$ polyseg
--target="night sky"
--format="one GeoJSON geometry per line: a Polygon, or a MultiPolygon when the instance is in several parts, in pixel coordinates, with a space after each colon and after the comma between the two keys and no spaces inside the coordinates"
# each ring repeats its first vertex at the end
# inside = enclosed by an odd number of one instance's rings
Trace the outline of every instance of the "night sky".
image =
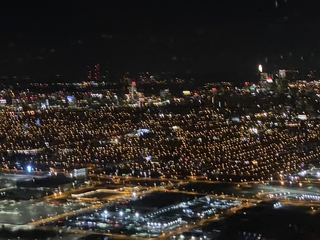
{"type": "Polygon", "coordinates": [[[85,79],[87,65],[100,63],[102,69],[119,75],[127,71],[137,73],[142,71],[159,72],[173,72],[190,75],[202,74],[244,80],[255,74],[259,63],[270,71],[280,68],[297,69],[304,71],[319,68],[320,60],[319,37],[320,23],[320,0],[260,0],[186,1],[120,1],[16,1],[12,0],[0,5],[0,76],[42,78],[48,79],[60,75],[72,80],[85,79]]]}

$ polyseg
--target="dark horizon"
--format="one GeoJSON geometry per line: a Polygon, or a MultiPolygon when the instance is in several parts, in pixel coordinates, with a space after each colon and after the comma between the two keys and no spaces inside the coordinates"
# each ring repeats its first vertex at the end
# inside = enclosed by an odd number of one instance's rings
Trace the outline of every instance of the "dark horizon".
{"type": "Polygon", "coordinates": [[[226,2],[221,1],[207,2],[159,1],[155,2],[139,1],[119,1],[110,3],[88,2],[69,2],[51,1],[39,2],[11,1],[2,5],[0,17],[2,37],[0,41],[0,76],[17,77],[29,76],[35,79],[53,79],[57,75],[76,80],[84,79],[88,65],[100,62],[102,73],[106,70],[117,75],[127,71],[135,73],[144,71],[157,72],[173,72],[190,76],[200,74],[219,74],[238,81],[251,80],[256,73],[258,64],[262,64],[266,70],[271,72],[279,68],[298,69],[304,71],[318,68],[320,61],[320,51],[317,43],[320,18],[317,13],[317,1],[306,2],[290,0],[266,1],[237,1],[233,0],[226,2]]]}

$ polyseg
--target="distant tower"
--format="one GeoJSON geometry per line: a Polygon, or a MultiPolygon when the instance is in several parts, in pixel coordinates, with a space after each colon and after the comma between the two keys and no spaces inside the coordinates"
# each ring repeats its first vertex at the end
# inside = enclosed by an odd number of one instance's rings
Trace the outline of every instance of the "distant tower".
{"type": "Polygon", "coordinates": [[[87,79],[89,81],[91,81],[93,76],[92,75],[92,71],[90,67],[91,66],[88,66],[87,79]]]}
{"type": "Polygon", "coordinates": [[[95,66],[94,64],[94,80],[96,80],[96,81],[100,79],[100,64],[96,64],[95,66]]]}
{"type": "Polygon", "coordinates": [[[131,100],[134,101],[134,95],[136,91],[136,82],[133,81],[131,84],[131,91],[130,92],[131,96],[131,100]]]}

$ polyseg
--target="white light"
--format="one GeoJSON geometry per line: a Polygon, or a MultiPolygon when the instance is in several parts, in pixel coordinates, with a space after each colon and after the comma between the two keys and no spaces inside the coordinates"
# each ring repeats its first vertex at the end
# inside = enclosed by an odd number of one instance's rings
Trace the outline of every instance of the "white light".
{"type": "Polygon", "coordinates": [[[258,129],[256,128],[250,128],[249,130],[253,133],[257,134],[258,133],[258,129]]]}
{"type": "Polygon", "coordinates": [[[139,218],[137,217],[139,217],[139,213],[137,211],[135,214],[135,217],[139,218]]]}
{"type": "Polygon", "coordinates": [[[121,216],[123,216],[123,211],[120,211],[119,214],[121,216]]]}
{"type": "Polygon", "coordinates": [[[261,73],[263,70],[261,63],[258,67],[259,72],[261,73]]]}
{"type": "Polygon", "coordinates": [[[27,167],[27,171],[29,174],[32,170],[32,168],[29,164],[27,167]]]}

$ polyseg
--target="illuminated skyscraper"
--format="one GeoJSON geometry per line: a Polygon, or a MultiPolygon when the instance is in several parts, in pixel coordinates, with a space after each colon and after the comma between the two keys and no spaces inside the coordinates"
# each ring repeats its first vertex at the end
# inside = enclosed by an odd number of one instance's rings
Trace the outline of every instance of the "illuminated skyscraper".
{"type": "Polygon", "coordinates": [[[286,78],[286,70],[284,69],[280,69],[279,72],[279,77],[282,78],[286,78]]]}
{"type": "Polygon", "coordinates": [[[90,67],[91,66],[86,67],[88,68],[87,76],[87,80],[90,81],[92,80],[92,71],[90,67]]]}
{"type": "Polygon", "coordinates": [[[136,82],[132,81],[131,86],[130,92],[131,100],[134,101],[135,94],[136,90],[136,82]]]}
{"type": "Polygon", "coordinates": [[[100,78],[100,64],[96,64],[94,67],[94,80],[98,81],[100,78]]]}
{"type": "Polygon", "coordinates": [[[96,64],[92,67],[88,66],[87,80],[90,81],[98,81],[100,78],[100,64],[96,64]]]}

